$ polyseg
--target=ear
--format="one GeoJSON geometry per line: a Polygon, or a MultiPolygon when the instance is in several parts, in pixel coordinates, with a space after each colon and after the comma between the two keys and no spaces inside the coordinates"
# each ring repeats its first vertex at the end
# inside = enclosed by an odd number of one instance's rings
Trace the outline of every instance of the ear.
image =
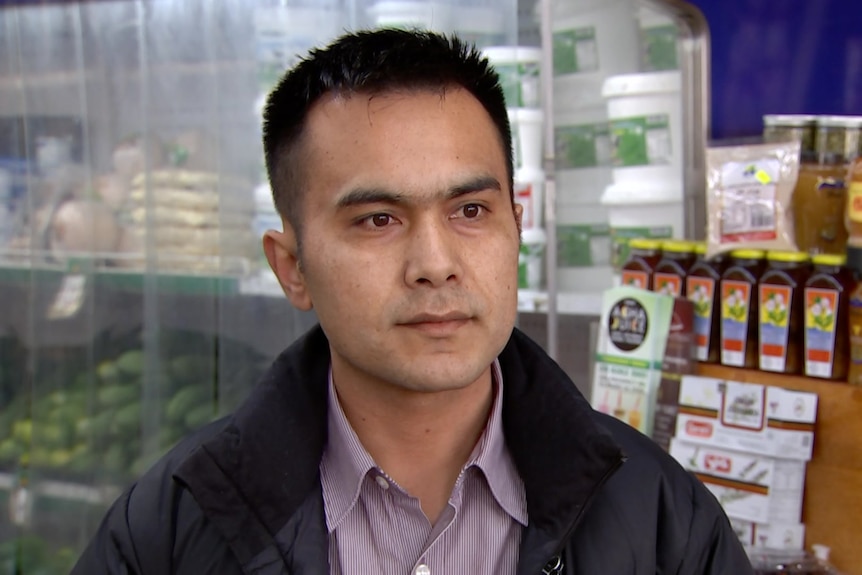
{"type": "Polygon", "coordinates": [[[519,203],[513,203],[513,211],[516,222],[519,237],[522,231],[522,223],[524,206],[519,203]]]}
{"type": "Polygon", "coordinates": [[[312,309],[313,305],[306,281],[301,267],[296,236],[292,226],[285,221],[283,225],[285,231],[268,230],[263,236],[263,249],[271,269],[277,278],[285,294],[293,306],[300,310],[305,311],[312,309]]]}

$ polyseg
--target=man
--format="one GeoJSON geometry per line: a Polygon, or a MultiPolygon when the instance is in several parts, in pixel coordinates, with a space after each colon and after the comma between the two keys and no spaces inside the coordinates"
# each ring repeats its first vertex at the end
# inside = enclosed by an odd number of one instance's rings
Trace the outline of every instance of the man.
{"type": "Polygon", "coordinates": [[[513,203],[511,139],[503,96],[495,75],[473,49],[435,34],[388,30],[347,35],[296,66],[271,94],[265,113],[264,141],[268,171],[285,230],[267,232],[263,242],[267,258],[293,306],[315,310],[321,324],[283,353],[237,414],[186,439],[135,484],[113,507],[73,573],[218,574],[513,574],[751,573],[746,557],[715,498],[648,439],[620,422],[594,412],[559,367],[515,328],[521,207],[513,203]]]}

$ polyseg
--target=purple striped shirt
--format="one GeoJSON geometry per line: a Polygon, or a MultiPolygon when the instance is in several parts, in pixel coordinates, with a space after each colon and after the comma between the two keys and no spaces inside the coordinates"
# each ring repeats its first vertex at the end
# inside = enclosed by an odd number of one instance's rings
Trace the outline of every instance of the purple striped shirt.
{"type": "Polygon", "coordinates": [[[502,424],[502,378],[499,365],[495,360],[492,371],[496,387],[496,392],[487,426],[457,480],[447,505],[435,524],[431,525],[421,509],[419,500],[409,495],[379,468],[364,448],[343,413],[330,375],[329,383],[328,442],[321,461],[320,468],[329,543],[330,574],[335,575],[373,574],[392,575],[431,575],[461,573],[493,573],[497,575],[515,575],[522,527],[528,525],[524,487],[504,440],[502,424]]]}

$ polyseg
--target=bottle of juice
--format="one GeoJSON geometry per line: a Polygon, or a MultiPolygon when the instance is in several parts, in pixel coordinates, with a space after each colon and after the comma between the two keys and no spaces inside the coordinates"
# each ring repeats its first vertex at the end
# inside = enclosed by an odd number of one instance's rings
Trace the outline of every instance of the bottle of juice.
{"type": "Polygon", "coordinates": [[[767,267],[761,276],[758,287],[759,307],[758,321],[759,327],[759,366],[761,370],[793,374],[801,373],[803,364],[801,351],[804,320],[803,290],[810,273],[809,257],[807,253],[774,251],[767,254],[767,267]]]}
{"type": "Polygon", "coordinates": [[[696,258],[694,242],[680,240],[663,240],[662,245],[662,257],[656,266],[653,276],[653,291],[676,297],[685,295],[685,281],[688,273],[696,258]]]}
{"type": "Polygon", "coordinates": [[[621,285],[649,290],[653,290],[653,273],[662,256],[661,248],[663,244],[658,240],[637,238],[629,241],[630,250],[628,259],[621,269],[621,285]]]}
{"type": "Polygon", "coordinates": [[[706,242],[698,242],[695,247],[696,260],[690,269],[686,278],[686,297],[694,303],[694,329],[696,344],[696,356],[699,361],[711,363],[720,363],[720,328],[721,300],[718,296],[719,285],[727,260],[724,254],[719,254],[710,259],[706,258],[706,242]]]}
{"type": "Polygon", "coordinates": [[[827,254],[820,254],[812,258],[813,270],[804,287],[805,319],[804,356],[805,361],[804,372],[805,376],[843,381],[847,377],[849,346],[849,297],[855,283],[851,273],[845,266],[846,256],[827,254]]]}
{"type": "Polygon", "coordinates": [[[758,367],[758,321],[759,313],[756,287],[765,266],[765,252],[761,250],[747,249],[739,249],[731,252],[731,260],[728,268],[724,271],[720,284],[721,308],[721,364],[754,369],[758,367]]]}

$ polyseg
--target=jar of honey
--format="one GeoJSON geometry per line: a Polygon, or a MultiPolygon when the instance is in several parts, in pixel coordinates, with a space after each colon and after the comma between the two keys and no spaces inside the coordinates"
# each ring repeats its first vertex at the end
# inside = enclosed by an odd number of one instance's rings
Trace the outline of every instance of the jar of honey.
{"type": "Polygon", "coordinates": [[[802,161],[816,161],[815,143],[817,131],[817,116],[811,115],[764,115],[763,120],[764,129],[763,134],[765,142],[776,142],[799,141],[800,143],[802,161]]]}
{"type": "Polygon", "coordinates": [[[845,267],[846,257],[841,255],[823,254],[812,257],[813,270],[804,287],[805,324],[804,345],[805,376],[836,380],[843,380],[847,377],[849,346],[849,297],[854,285],[853,274],[845,267]]]}
{"type": "Polygon", "coordinates": [[[800,165],[792,200],[796,243],[799,250],[811,253],[822,253],[843,254],[847,243],[848,234],[845,224],[845,212],[847,204],[847,190],[845,182],[847,167],[844,163],[834,164],[822,164],[805,162],[800,165]]]}
{"type": "MultiPolygon", "coordinates": [[[[852,165],[847,176],[848,182],[846,212],[845,222],[847,227],[848,237],[847,241],[848,247],[858,247],[862,248],[862,158],[858,158],[852,165]]],[[[848,251],[848,265],[853,265],[852,259],[848,251]]]]}
{"type": "Polygon", "coordinates": [[[696,258],[694,242],[679,240],[663,240],[662,245],[662,258],[656,266],[653,276],[653,290],[659,293],[676,297],[685,295],[685,281],[688,273],[696,258]]]}
{"type": "Polygon", "coordinates": [[[758,289],[758,313],[759,366],[760,370],[793,374],[802,372],[802,337],[804,321],[803,289],[810,274],[809,257],[807,253],[774,251],[767,254],[767,268],[760,277],[758,289]]]}
{"type": "Polygon", "coordinates": [[[720,299],[717,295],[719,285],[727,259],[723,254],[719,254],[710,259],[706,259],[706,244],[698,241],[694,249],[697,258],[686,276],[686,297],[694,304],[694,328],[697,359],[702,362],[719,363],[720,359],[720,299]]]}
{"type": "Polygon", "coordinates": [[[621,271],[621,285],[649,290],[653,290],[653,276],[655,269],[662,257],[662,244],[659,240],[636,238],[629,241],[629,256],[621,271]]]}
{"type": "Polygon", "coordinates": [[[720,358],[723,365],[756,369],[759,363],[758,352],[758,323],[759,311],[756,287],[765,266],[765,252],[761,250],[748,249],[732,250],[729,265],[722,275],[720,286],[721,308],[721,353],[720,358]]]}

